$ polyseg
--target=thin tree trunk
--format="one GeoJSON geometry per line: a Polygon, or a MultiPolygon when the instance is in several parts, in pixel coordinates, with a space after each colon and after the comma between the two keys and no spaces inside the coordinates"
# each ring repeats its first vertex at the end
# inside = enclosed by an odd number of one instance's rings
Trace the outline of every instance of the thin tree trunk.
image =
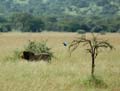
{"type": "Polygon", "coordinates": [[[94,76],[94,72],[95,64],[95,58],[93,53],[92,56],[92,68],[91,72],[92,78],[94,76]]]}

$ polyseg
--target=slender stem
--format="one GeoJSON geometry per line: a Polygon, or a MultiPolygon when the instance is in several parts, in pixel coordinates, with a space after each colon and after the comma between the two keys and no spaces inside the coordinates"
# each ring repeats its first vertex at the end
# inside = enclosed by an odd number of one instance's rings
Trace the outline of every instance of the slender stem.
{"type": "Polygon", "coordinates": [[[94,72],[95,64],[95,57],[93,53],[92,55],[92,66],[91,75],[94,76],[94,72]]]}

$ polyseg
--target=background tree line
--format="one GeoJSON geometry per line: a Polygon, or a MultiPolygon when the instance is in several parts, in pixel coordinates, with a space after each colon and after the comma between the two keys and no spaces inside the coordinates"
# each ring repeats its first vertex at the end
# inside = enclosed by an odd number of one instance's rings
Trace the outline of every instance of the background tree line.
{"type": "Polygon", "coordinates": [[[0,14],[8,15],[13,12],[25,12],[35,15],[40,15],[44,16],[55,15],[59,16],[63,15],[80,16],[91,16],[96,15],[103,16],[107,16],[120,15],[120,0],[0,0],[0,14]]]}
{"type": "Polygon", "coordinates": [[[81,30],[85,32],[120,32],[120,16],[106,17],[108,18],[104,17],[95,16],[89,17],[71,16],[65,15],[67,16],[37,16],[27,13],[14,13],[7,17],[1,15],[0,18],[0,32],[18,31],[25,32],[40,32],[45,30],[46,31],[55,31],[64,32],[62,31],[69,32],[76,32],[81,30]]]}
{"type": "Polygon", "coordinates": [[[30,32],[40,32],[45,30],[48,31],[57,31],[76,32],[76,31],[83,32],[119,32],[120,30],[120,0],[0,0],[0,31],[3,32],[13,31],[30,32]]]}

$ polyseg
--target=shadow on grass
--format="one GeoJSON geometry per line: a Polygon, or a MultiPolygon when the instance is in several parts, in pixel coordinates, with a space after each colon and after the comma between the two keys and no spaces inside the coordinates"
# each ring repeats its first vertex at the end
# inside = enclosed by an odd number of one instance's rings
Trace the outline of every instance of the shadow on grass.
{"type": "Polygon", "coordinates": [[[89,87],[102,88],[107,88],[108,87],[106,83],[99,77],[94,76],[89,76],[85,81],[84,79],[83,84],[89,87]]]}

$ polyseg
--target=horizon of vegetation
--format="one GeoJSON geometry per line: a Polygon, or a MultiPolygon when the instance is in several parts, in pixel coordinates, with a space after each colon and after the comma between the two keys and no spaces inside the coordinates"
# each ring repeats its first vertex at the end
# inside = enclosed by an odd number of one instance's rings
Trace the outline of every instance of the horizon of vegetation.
{"type": "Polygon", "coordinates": [[[55,31],[64,32],[62,31],[69,32],[115,32],[120,32],[120,1],[118,0],[73,0],[75,1],[71,0],[0,0],[0,32],[18,31],[27,32],[40,32],[45,30],[50,31],[55,31]]]}

